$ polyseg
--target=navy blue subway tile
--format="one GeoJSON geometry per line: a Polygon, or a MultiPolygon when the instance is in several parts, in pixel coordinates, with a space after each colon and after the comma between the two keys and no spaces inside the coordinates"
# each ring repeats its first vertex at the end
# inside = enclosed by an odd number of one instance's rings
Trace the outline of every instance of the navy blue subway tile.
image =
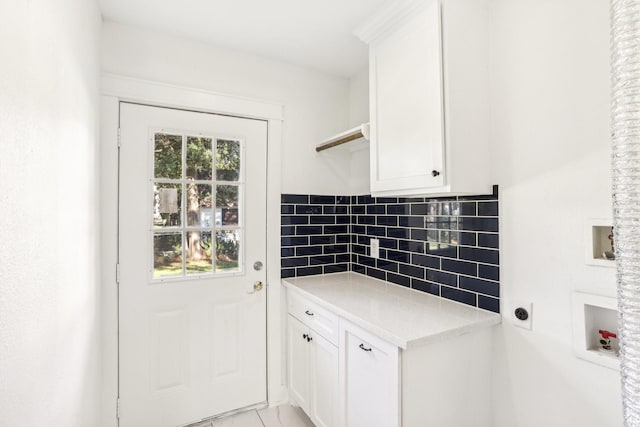
{"type": "Polygon", "coordinates": [[[355,244],[350,248],[352,248],[352,252],[356,254],[365,255],[367,254],[367,247],[363,245],[355,244]]]}
{"type": "Polygon", "coordinates": [[[473,278],[461,276],[459,282],[459,288],[464,289],[496,297],[499,297],[499,284],[495,282],[492,282],[480,279],[473,278]]]}
{"type": "Polygon", "coordinates": [[[368,226],[367,229],[367,234],[372,236],[376,236],[385,237],[386,233],[386,229],[384,227],[374,226],[368,226]]]}
{"type": "Polygon", "coordinates": [[[357,223],[360,224],[372,225],[375,224],[375,216],[358,216],[357,219],[357,223]]]}
{"type": "Polygon", "coordinates": [[[478,233],[478,246],[482,247],[491,248],[495,248],[495,249],[499,248],[499,235],[494,234],[478,233]]]}
{"type": "Polygon", "coordinates": [[[398,201],[398,199],[394,197],[376,197],[375,199],[375,203],[380,204],[388,204],[397,203],[398,201]]]}
{"type": "Polygon", "coordinates": [[[482,278],[497,281],[499,281],[499,267],[490,265],[479,264],[479,272],[478,276],[482,278]]]}
{"type": "Polygon", "coordinates": [[[351,223],[351,217],[347,215],[340,215],[336,216],[336,224],[347,224],[347,225],[351,223]]]}
{"type": "Polygon", "coordinates": [[[476,216],[477,213],[476,204],[475,202],[459,202],[457,205],[457,209],[454,209],[454,214],[458,215],[467,216],[476,216]]]}
{"type": "Polygon", "coordinates": [[[336,217],[334,216],[326,215],[328,216],[323,215],[319,215],[317,216],[310,216],[310,224],[336,224],[336,217]]]}
{"type": "Polygon", "coordinates": [[[394,239],[382,238],[379,239],[381,249],[382,248],[389,249],[398,249],[398,240],[394,239]]]}
{"type": "Polygon", "coordinates": [[[326,264],[330,264],[335,263],[335,256],[331,255],[325,255],[321,256],[313,256],[309,257],[309,264],[311,265],[326,264]]]}
{"type": "Polygon", "coordinates": [[[286,278],[295,277],[295,270],[294,268],[290,268],[288,269],[281,269],[281,278],[286,278]]]}
{"type": "Polygon", "coordinates": [[[411,215],[428,215],[429,213],[429,204],[423,203],[420,203],[416,204],[412,204],[411,207],[411,215]]]}
{"type": "Polygon", "coordinates": [[[344,234],[349,232],[349,226],[345,225],[325,225],[324,228],[324,234],[344,234]]]}
{"type": "Polygon", "coordinates": [[[327,245],[323,247],[324,251],[324,254],[332,254],[343,253],[348,252],[348,247],[345,243],[344,245],[327,245]]]}
{"type": "Polygon", "coordinates": [[[358,204],[363,205],[367,205],[375,203],[374,199],[370,196],[369,195],[366,195],[362,196],[358,196],[357,201],[358,204]]]}
{"type": "Polygon", "coordinates": [[[500,313],[500,306],[499,299],[495,298],[488,297],[483,295],[478,295],[478,302],[477,300],[478,307],[496,313],[500,313]]]}
{"type": "Polygon", "coordinates": [[[378,216],[377,215],[376,220],[377,225],[392,226],[394,227],[398,225],[397,222],[397,217],[393,216],[378,216]]]}
{"type": "Polygon", "coordinates": [[[458,224],[458,229],[463,230],[474,231],[497,232],[499,227],[497,218],[479,217],[459,217],[458,224]]]}
{"type": "Polygon", "coordinates": [[[309,238],[305,236],[305,237],[300,236],[302,237],[282,237],[281,240],[281,246],[299,246],[308,245],[309,241],[309,238]]]}
{"type": "Polygon", "coordinates": [[[349,270],[349,264],[344,263],[346,264],[339,264],[327,265],[323,266],[323,270],[324,274],[335,273],[340,272],[344,272],[349,270]]]}
{"type": "Polygon", "coordinates": [[[461,261],[450,259],[443,259],[441,266],[442,270],[450,272],[468,275],[477,276],[478,272],[478,265],[475,263],[461,261]]]}
{"type": "Polygon", "coordinates": [[[496,250],[465,247],[461,247],[459,255],[461,259],[469,260],[483,263],[494,264],[496,265],[499,264],[499,252],[496,250]]]}
{"type": "Polygon", "coordinates": [[[296,235],[306,235],[327,234],[331,234],[329,233],[323,233],[323,227],[321,226],[297,226],[296,229],[296,235]]]}
{"type": "Polygon", "coordinates": [[[290,267],[296,267],[305,266],[309,265],[309,261],[307,257],[301,257],[299,258],[282,258],[281,261],[281,267],[285,268],[290,267]]]}
{"type": "Polygon", "coordinates": [[[309,241],[310,239],[310,245],[319,245],[334,244],[336,241],[336,236],[334,235],[324,235],[320,236],[314,235],[309,237],[309,241]]]}
{"type": "Polygon", "coordinates": [[[366,267],[362,265],[355,263],[354,262],[351,266],[351,270],[357,273],[364,274],[366,273],[366,267]]]}
{"type": "Polygon", "coordinates": [[[321,266],[316,266],[314,267],[306,267],[296,268],[296,276],[305,276],[322,274],[323,272],[323,267],[321,266]]]}
{"type": "Polygon", "coordinates": [[[431,269],[426,269],[426,280],[450,286],[457,286],[457,281],[458,277],[457,275],[440,271],[431,269]]]}
{"type": "Polygon", "coordinates": [[[308,204],[309,202],[309,197],[308,195],[286,194],[282,194],[281,197],[281,201],[282,203],[293,204],[308,204]]]}
{"type": "Polygon", "coordinates": [[[281,235],[284,236],[295,235],[295,226],[282,226],[281,229],[281,235]]]}
{"type": "Polygon", "coordinates": [[[387,214],[392,215],[406,215],[410,214],[410,205],[406,204],[396,204],[394,205],[388,205],[387,208],[387,214]]]}
{"type": "Polygon", "coordinates": [[[309,203],[314,204],[335,204],[336,202],[336,196],[324,195],[311,195],[309,199],[309,203]]]}
{"type": "Polygon", "coordinates": [[[350,243],[350,237],[352,237],[348,234],[338,234],[334,237],[336,237],[336,243],[350,243]]]}
{"type": "Polygon", "coordinates": [[[427,241],[428,237],[428,233],[426,229],[416,228],[412,228],[411,231],[411,239],[416,240],[418,240],[427,241]]]}
{"type": "Polygon", "coordinates": [[[431,245],[427,245],[426,250],[427,253],[432,255],[437,256],[453,258],[458,258],[458,247],[452,245],[442,244],[437,244],[431,245]]]}
{"type": "Polygon", "coordinates": [[[392,273],[387,273],[387,281],[403,286],[408,287],[410,287],[411,283],[410,278],[408,277],[392,273]]]}
{"type": "Polygon", "coordinates": [[[476,306],[476,294],[445,286],[442,286],[440,291],[441,297],[445,298],[469,305],[476,306]]]}
{"type": "Polygon", "coordinates": [[[411,288],[434,295],[439,296],[440,294],[440,286],[434,283],[432,283],[422,280],[416,279],[412,279],[411,288]]]}
{"type": "Polygon", "coordinates": [[[370,215],[376,215],[385,214],[385,210],[386,210],[384,205],[370,205],[368,206],[367,207],[367,214],[370,215]]]}
{"type": "Polygon", "coordinates": [[[458,232],[458,236],[459,242],[460,245],[475,246],[477,245],[477,234],[472,232],[458,232]]]}
{"type": "Polygon", "coordinates": [[[403,240],[398,240],[397,247],[401,250],[417,253],[424,253],[424,242],[417,241],[403,240]]]}
{"type": "Polygon", "coordinates": [[[383,280],[386,280],[386,272],[371,267],[367,267],[366,272],[368,276],[383,280]]]}
{"type": "Polygon", "coordinates": [[[390,260],[395,261],[406,263],[410,263],[410,254],[406,252],[396,251],[392,250],[388,250],[386,256],[386,258],[390,260]]]}
{"type": "Polygon", "coordinates": [[[357,258],[358,260],[358,264],[361,264],[366,266],[373,267],[377,264],[375,259],[368,256],[363,255],[359,255],[357,258]]]}
{"type": "Polygon", "coordinates": [[[478,216],[498,216],[498,202],[496,201],[492,201],[488,202],[478,202],[478,216]]]}
{"type": "Polygon", "coordinates": [[[395,227],[391,227],[387,228],[387,237],[391,238],[395,238],[406,239],[410,238],[411,230],[407,228],[395,227]]]}
{"type": "Polygon", "coordinates": [[[307,246],[305,247],[297,247],[296,250],[296,256],[303,256],[318,255],[323,253],[323,247],[321,246],[307,246]]]}
{"type": "Polygon", "coordinates": [[[295,256],[295,248],[293,247],[282,247],[281,250],[281,257],[283,258],[287,257],[291,257],[295,256]]]}
{"type": "Polygon", "coordinates": [[[376,263],[376,267],[380,269],[393,272],[397,272],[398,270],[398,264],[397,262],[391,261],[385,259],[379,258],[376,263]]]}
{"type": "Polygon", "coordinates": [[[423,279],[425,278],[425,269],[421,267],[411,265],[403,264],[399,264],[399,270],[398,268],[399,273],[416,278],[423,279]]]}
{"type": "Polygon", "coordinates": [[[420,216],[400,216],[399,219],[399,226],[406,227],[413,227],[417,228],[420,227],[424,227],[424,217],[420,216]]]}
{"type": "Polygon", "coordinates": [[[497,186],[491,194],[478,196],[423,198],[400,198],[390,197],[314,195],[282,195],[281,214],[281,277],[291,277],[345,271],[354,271],[404,286],[499,313],[499,251],[497,186]],[[380,239],[380,259],[369,257],[370,238],[380,239]]]}
{"type": "Polygon", "coordinates": [[[323,207],[321,206],[301,205],[297,205],[296,208],[296,214],[303,214],[322,215],[323,213],[323,207]]]}
{"type": "Polygon", "coordinates": [[[309,218],[308,216],[292,216],[286,215],[288,216],[281,216],[281,224],[284,225],[293,225],[308,224],[309,218]]]}
{"type": "Polygon", "coordinates": [[[414,254],[412,254],[412,263],[418,265],[435,269],[439,269],[441,260],[440,258],[433,256],[414,254]]]}

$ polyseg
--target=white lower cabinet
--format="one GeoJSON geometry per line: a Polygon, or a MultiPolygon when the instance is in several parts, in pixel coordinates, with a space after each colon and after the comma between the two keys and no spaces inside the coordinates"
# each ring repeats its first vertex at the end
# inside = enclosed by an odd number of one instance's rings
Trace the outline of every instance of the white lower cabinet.
{"type": "Polygon", "coordinates": [[[296,293],[289,291],[288,340],[288,379],[291,400],[304,410],[317,427],[490,427],[492,423],[491,400],[491,368],[492,330],[488,327],[464,333],[434,339],[402,348],[326,309],[316,306],[296,293]]]}
{"type": "Polygon", "coordinates": [[[338,423],[337,418],[338,384],[339,365],[337,341],[338,333],[338,322],[337,317],[302,299],[289,296],[289,312],[287,325],[288,333],[288,371],[290,398],[302,408],[317,427],[335,427],[338,423]]]}
{"type": "Polygon", "coordinates": [[[344,404],[343,413],[344,425],[350,427],[387,427],[400,425],[399,402],[400,397],[398,348],[357,327],[346,322],[341,322],[341,333],[343,347],[340,352],[341,378],[341,400],[344,404]]]}

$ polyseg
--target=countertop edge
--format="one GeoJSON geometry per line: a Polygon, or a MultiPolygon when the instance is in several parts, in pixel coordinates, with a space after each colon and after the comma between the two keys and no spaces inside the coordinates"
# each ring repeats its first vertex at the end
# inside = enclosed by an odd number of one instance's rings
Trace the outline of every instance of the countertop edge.
{"type": "Polygon", "coordinates": [[[484,320],[480,320],[470,324],[455,328],[450,329],[442,332],[408,340],[402,339],[391,332],[360,317],[329,302],[324,299],[313,294],[294,284],[290,283],[285,279],[281,279],[281,284],[286,288],[299,293],[309,300],[364,329],[397,346],[405,350],[410,348],[433,343],[463,335],[477,330],[490,327],[501,323],[501,317],[498,313],[484,320]]]}

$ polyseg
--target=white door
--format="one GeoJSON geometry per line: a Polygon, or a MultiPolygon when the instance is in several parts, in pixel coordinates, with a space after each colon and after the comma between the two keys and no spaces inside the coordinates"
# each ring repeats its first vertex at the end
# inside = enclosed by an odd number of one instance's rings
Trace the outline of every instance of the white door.
{"type": "Polygon", "coordinates": [[[266,177],[267,123],[263,121],[195,112],[122,103],[120,115],[121,141],[120,155],[119,256],[120,269],[119,302],[119,382],[121,427],[174,427],[266,401],[266,292],[258,285],[266,282],[266,270],[255,263],[264,263],[266,251],[266,177]]]}

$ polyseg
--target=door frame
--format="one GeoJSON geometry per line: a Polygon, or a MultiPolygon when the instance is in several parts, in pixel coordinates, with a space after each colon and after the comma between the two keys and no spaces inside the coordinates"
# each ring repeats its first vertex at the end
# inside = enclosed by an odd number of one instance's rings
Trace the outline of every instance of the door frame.
{"type": "Polygon", "coordinates": [[[118,293],[117,274],[118,252],[118,155],[120,102],[131,102],[157,106],[265,120],[268,124],[267,147],[267,254],[266,262],[267,274],[267,397],[270,407],[287,401],[282,352],[285,348],[281,305],[285,294],[281,292],[280,277],[280,222],[281,154],[284,107],[280,103],[228,95],[205,90],[104,73],[101,80],[100,125],[100,196],[100,260],[101,305],[102,389],[102,411],[101,418],[103,427],[115,427],[119,424],[116,416],[117,408],[119,372],[118,365],[118,293]]]}

